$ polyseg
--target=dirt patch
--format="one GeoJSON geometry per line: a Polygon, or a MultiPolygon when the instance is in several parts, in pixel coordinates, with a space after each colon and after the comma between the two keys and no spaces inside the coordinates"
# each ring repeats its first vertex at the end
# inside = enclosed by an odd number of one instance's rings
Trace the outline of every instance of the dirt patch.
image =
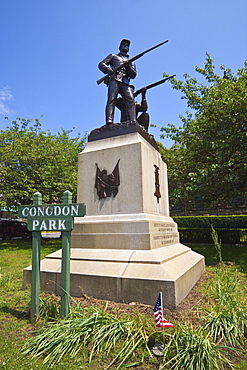
{"type": "MultiPolygon", "coordinates": [[[[195,314],[199,305],[203,305],[207,300],[204,294],[200,292],[200,286],[206,282],[207,282],[210,277],[209,273],[206,271],[195,285],[188,295],[174,310],[170,310],[166,308],[163,309],[164,317],[168,320],[184,322],[187,318],[191,322],[198,323],[198,315],[195,314]]],[[[130,302],[129,304],[123,303],[119,303],[111,301],[107,301],[91,297],[85,296],[78,298],[73,297],[71,300],[71,304],[72,306],[80,303],[81,306],[87,308],[94,306],[97,308],[106,310],[106,311],[115,315],[128,314],[133,314],[137,312],[153,319],[153,306],[148,305],[136,302],[130,302]]]]}

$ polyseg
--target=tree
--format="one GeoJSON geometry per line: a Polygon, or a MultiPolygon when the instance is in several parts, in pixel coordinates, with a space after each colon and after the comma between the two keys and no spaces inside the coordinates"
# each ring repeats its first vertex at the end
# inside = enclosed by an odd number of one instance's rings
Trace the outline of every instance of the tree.
{"type": "Polygon", "coordinates": [[[188,107],[193,109],[195,113],[187,111],[185,116],[180,116],[184,126],[177,128],[171,124],[161,129],[163,133],[161,137],[167,136],[175,141],[176,145],[170,149],[162,152],[163,159],[168,163],[168,170],[170,174],[170,186],[172,193],[172,200],[173,204],[179,201],[185,206],[200,204],[205,207],[211,207],[226,206],[233,197],[246,197],[247,175],[247,157],[246,153],[247,143],[247,62],[245,62],[244,67],[238,70],[235,76],[231,70],[221,66],[224,73],[223,78],[216,74],[214,63],[209,54],[206,54],[206,62],[203,69],[196,66],[195,70],[206,79],[208,85],[199,83],[197,79],[184,74],[185,81],[181,81],[174,78],[170,80],[174,89],[180,90],[183,94],[182,99],[186,99],[188,107]]]}
{"type": "Polygon", "coordinates": [[[41,130],[41,125],[38,119],[35,119],[34,125],[30,126],[31,120],[17,118],[17,120],[12,122],[12,126],[0,131],[0,205],[9,207],[21,204],[29,204],[32,202],[33,194],[38,191],[42,194],[44,203],[52,203],[61,200],[62,194],[65,190],[70,190],[75,198],[76,193],[77,181],[77,165],[78,153],[84,148],[85,138],[80,138],[80,133],[75,139],[69,136],[72,130],[68,131],[63,130],[56,135],[52,135],[49,131],[45,132],[41,130]]]}

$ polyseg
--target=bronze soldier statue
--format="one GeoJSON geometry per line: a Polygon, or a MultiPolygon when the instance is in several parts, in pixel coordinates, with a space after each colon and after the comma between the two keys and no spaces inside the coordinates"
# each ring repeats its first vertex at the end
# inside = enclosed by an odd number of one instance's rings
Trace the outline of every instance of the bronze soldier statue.
{"type": "MultiPolygon", "coordinates": [[[[146,98],[146,88],[143,88],[141,92],[142,96],[141,102],[139,104],[136,100],[135,103],[135,112],[137,123],[141,126],[147,131],[148,131],[149,123],[150,119],[149,117],[149,113],[147,112],[148,108],[148,106],[146,98]],[[142,113],[139,115],[140,111],[142,113]]],[[[121,123],[127,121],[128,121],[128,115],[124,99],[120,97],[116,101],[116,106],[121,112],[121,117],[120,121],[121,123]]],[[[134,91],[134,87],[132,84],[131,87],[133,91],[134,96],[135,96],[134,91]]]]}
{"type": "MultiPolygon", "coordinates": [[[[134,92],[135,88],[133,85],[129,85],[132,89],[134,97],[141,93],[142,95],[141,103],[135,102],[136,119],[138,124],[143,127],[144,127],[147,132],[148,130],[150,118],[148,111],[147,113],[148,106],[146,98],[146,92],[147,90],[159,85],[176,76],[174,75],[168,77],[141,88],[134,92]],[[143,112],[140,115],[139,114],[138,116],[139,112],[143,112]]],[[[123,98],[118,98],[116,101],[116,106],[121,112],[121,123],[127,121],[128,121],[128,113],[126,107],[125,102],[123,98]]]]}
{"type": "Polygon", "coordinates": [[[132,122],[136,122],[136,115],[135,102],[134,98],[133,91],[130,86],[130,79],[136,78],[136,67],[134,62],[128,63],[128,54],[130,43],[130,41],[124,38],[121,42],[119,47],[120,53],[116,54],[110,54],[104,59],[99,63],[99,69],[104,73],[108,75],[105,81],[108,87],[108,97],[106,107],[106,124],[112,124],[114,120],[114,111],[118,94],[120,93],[125,104],[126,108],[127,116],[127,120],[132,122]],[[123,65],[119,70],[118,67],[122,65],[123,65]],[[113,70],[118,69],[115,71],[113,70]]]}
{"type": "MultiPolygon", "coordinates": [[[[136,67],[134,61],[140,58],[147,53],[155,49],[168,42],[168,39],[140,53],[129,59],[128,53],[130,44],[130,40],[124,39],[121,42],[119,48],[121,53],[115,54],[110,54],[98,64],[99,68],[105,75],[105,76],[96,81],[98,85],[104,81],[108,88],[108,97],[106,107],[106,124],[112,124],[114,119],[114,112],[118,95],[120,93],[122,97],[122,101],[124,105],[124,110],[120,108],[122,112],[124,112],[125,117],[121,119],[121,123],[124,120],[132,123],[136,123],[137,111],[137,103],[135,101],[134,97],[138,95],[143,89],[139,90],[134,94],[133,88],[130,84],[130,79],[134,79],[136,76],[136,67]]],[[[142,120],[142,126],[148,129],[149,121],[149,116],[145,109],[140,111],[144,113],[140,119],[138,116],[139,125],[142,120]]],[[[164,82],[163,80],[151,85],[146,86],[145,89],[150,88],[164,82]]]]}

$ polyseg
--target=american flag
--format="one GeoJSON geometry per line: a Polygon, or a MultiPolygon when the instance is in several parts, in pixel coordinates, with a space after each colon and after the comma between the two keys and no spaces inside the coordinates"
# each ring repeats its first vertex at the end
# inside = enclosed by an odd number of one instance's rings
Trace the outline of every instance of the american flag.
{"type": "Polygon", "coordinates": [[[174,327],[174,325],[166,320],[163,316],[162,299],[162,293],[160,292],[157,299],[156,303],[153,310],[154,312],[156,326],[160,328],[169,327],[174,327]]]}

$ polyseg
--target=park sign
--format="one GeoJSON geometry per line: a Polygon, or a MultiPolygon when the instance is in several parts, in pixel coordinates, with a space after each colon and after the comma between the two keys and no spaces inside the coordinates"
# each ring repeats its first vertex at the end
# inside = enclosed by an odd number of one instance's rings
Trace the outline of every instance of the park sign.
{"type": "Polygon", "coordinates": [[[85,214],[85,204],[76,204],[72,203],[70,204],[54,204],[30,205],[20,206],[18,209],[18,217],[24,218],[28,220],[28,230],[33,231],[71,231],[74,226],[74,217],[83,217],[85,214]]]}
{"type": "Polygon", "coordinates": [[[72,203],[72,193],[68,190],[63,193],[63,204],[42,204],[42,194],[37,191],[34,195],[32,205],[24,205],[18,207],[18,216],[28,220],[28,228],[32,233],[32,270],[31,293],[31,306],[30,313],[31,321],[35,320],[39,312],[40,294],[40,258],[41,236],[42,231],[61,231],[62,243],[61,279],[61,297],[60,316],[65,317],[69,312],[70,302],[70,245],[71,231],[74,226],[74,217],[83,217],[86,212],[86,207],[84,203],[76,204],[72,203]]]}

